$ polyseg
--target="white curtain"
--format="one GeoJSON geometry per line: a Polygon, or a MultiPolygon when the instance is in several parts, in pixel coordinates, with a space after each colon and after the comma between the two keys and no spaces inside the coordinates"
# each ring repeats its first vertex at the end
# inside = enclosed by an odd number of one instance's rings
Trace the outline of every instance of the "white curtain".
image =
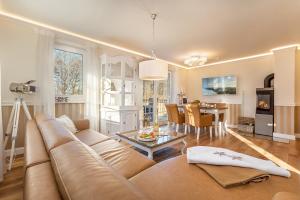
{"type": "Polygon", "coordinates": [[[54,33],[48,30],[39,29],[37,30],[38,34],[37,53],[37,92],[37,100],[35,110],[35,112],[41,112],[55,117],[55,86],[53,76],[54,78],[54,43],[55,37],[54,33]]]}
{"type": "Polygon", "coordinates": [[[0,65],[0,183],[2,182],[4,177],[3,177],[5,166],[4,149],[4,144],[3,146],[4,140],[3,142],[4,136],[3,132],[2,115],[2,110],[1,93],[1,62],[0,65]]]}
{"type": "Polygon", "coordinates": [[[100,57],[98,48],[95,46],[91,46],[93,47],[88,47],[87,52],[87,63],[85,67],[86,75],[86,89],[85,94],[86,98],[85,103],[85,118],[90,120],[90,128],[99,131],[100,123],[100,101],[99,103],[100,95],[100,57]]]}

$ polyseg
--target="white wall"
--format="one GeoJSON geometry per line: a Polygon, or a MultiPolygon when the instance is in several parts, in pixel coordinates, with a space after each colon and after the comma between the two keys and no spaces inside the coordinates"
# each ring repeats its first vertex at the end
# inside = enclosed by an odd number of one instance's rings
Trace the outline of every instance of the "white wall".
{"type": "Polygon", "coordinates": [[[256,88],[260,88],[263,87],[264,79],[269,74],[274,72],[273,55],[261,57],[258,58],[245,60],[222,64],[200,68],[192,69],[188,70],[186,78],[186,88],[187,88],[186,92],[189,100],[193,100],[198,99],[201,101],[212,102],[223,102],[233,104],[242,104],[242,115],[246,117],[255,117],[256,101],[256,88]],[[227,95],[205,96],[202,95],[202,78],[206,77],[223,76],[226,75],[236,75],[238,84],[237,95],[227,95]]]}
{"type": "MultiPolygon", "coordinates": [[[[2,104],[11,104],[14,100],[14,95],[8,90],[10,82],[24,82],[30,80],[36,80],[36,55],[37,35],[33,27],[22,23],[14,22],[10,20],[4,18],[0,18],[0,61],[2,65],[2,78],[1,82],[2,96],[2,104]]],[[[33,97],[25,97],[29,103],[33,101],[33,97]]]]}
{"type": "Polygon", "coordinates": [[[185,92],[186,90],[186,76],[187,70],[178,68],[176,67],[170,67],[170,69],[172,72],[171,92],[171,103],[177,103],[177,94],[179,94],[181,90],[185,92]]]}
{"type": "Polygon", "coordinates": [[[296,58],[296,47],[290,47],[292,48],[283,49],[274,51],[274,55],[275,65],[274,70],[276,75],[274,80],[275,99],[275,106],[294,106],[295,104],[295,88],[296,58]]]}

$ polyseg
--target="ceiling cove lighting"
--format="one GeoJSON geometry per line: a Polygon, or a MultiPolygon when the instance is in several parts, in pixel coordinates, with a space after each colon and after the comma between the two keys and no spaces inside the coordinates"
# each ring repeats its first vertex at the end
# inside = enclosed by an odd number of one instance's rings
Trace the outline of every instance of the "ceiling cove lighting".
{"type": "MultiPolygon", "coordinates": [[[[27,23],[32,25],[48,29],[57,32],[65,34],[71,36],[88,41],[105,46],[115,49],[119,50],[135,55],[151,59],[152,55],[145,54],[140,52],[109,43],[86,36],[57,27],[49,25],[45,23],[40,22],[24,17],[11,13],[4,11],[0,9],[0,16],[1,16],[12,19],[27,23]]],[[[157,58],[157,60],[159,60],[163,61],[168,64],[181,68],[186,69],[189,67],[165,60],[157,58]]]]}
{"type": "MultiPolygon", "coordinates": [[[[44,28],[71,36],[88,41],[105,46],[115,49],[119,50],[139,56],[150,59],[153,57],[150,55],[146,54],[126,48],[109,43],[95,39],[63,29],[58,27],[53,26],[40,22],[24,17],[11,13],[1,10],[1,6],[0,8],[0,16],[30,24],[36,26],[44,28]]],[[[227,63],[237,61],[244,60],[261,57],[271,55],[273,54],[273,51],[279,50],[292,47],[295,46],[299,51],[300,49],[300,44],[293,44],[291,45],[287,45],[271,49],[270,52],[255,55],[227,60],[211,63],[205,64],[201,66],[190,67],[179,64],[162,59],[157,58],[157,59],[165,62],[170,65],[185,69],[194,69],[196,68],[209,66],[227,63]]]]}
{"type": "Polygon", "coordinates": [[[300,45],[298,44],[290,44],[292,45],[287,45],[275,48],[271,49],[271,51],[275,51],[285,49],[294,47],[298,49],[300,49],[300,45]]]}
{"type": "Polygon", "coordinates": [[[243,57],[232,59],[222,61],[211,63],[206,64],[199,66],[191,67],[187,69],[194,69],[196,68],[210,66],[215,65],[228,63],[232,62],[245,60],[250,59],[261,57],[272,55],[273,55],[273,51],[285,49],[293,47],[296,47],[299,51],[300,49],[300,44],[290,44],[292,45],[287,45],[271,49],[270,52],[259,54],[254,55],[250,56],[243,57]]]}
{"type": "Polygon", "coordinates": [[[268,56],[273,54],[273,52],[267,52],[269,53],[264,53],[250,56],[237,58],[233,59],[227,60],[211,63],[205,64],[201,66],[197,66],[188,68],[189,69],[193,69],[197,68],[210,66],[215,65],[223,64],[232,62],[245,60],[250,59],[261,57],[268,56]]]}
{"type": "Polygon", "coordinates": [[[152,59],[140,62],[139,65],[139,78],[142,80],[166,80],[168,77],[168,64],[165,62],[161,60],[156,59],[155,50],[154,52],[155,40],[155,21],[157,17],[157,14],[153,13],[151,14],[152,24],[152,36],[153,44],[152,55],[152,59]]]}

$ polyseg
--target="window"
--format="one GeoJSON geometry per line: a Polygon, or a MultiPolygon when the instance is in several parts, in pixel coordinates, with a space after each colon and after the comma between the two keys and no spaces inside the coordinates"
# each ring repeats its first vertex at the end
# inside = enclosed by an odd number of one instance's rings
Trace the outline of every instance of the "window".
{"type": "Polygon", "coordinates": [[[83,54],[81,53],[73,52],[58,48],[54,50],[55,58],[54,81],[55,79],[55,91],[56,97],[67,97],[83,95],[83,54]]]}
{"type": "Polygon", "coordinates": [[[160,124],[164,124],[167,120],[167,113],[165,108],[165,104],[170,102],[171,90],[171,72],[169,72],[168,76],[168,80],[154,81],[143,81],[143,97],[144,119],[144,126],[148,126],[152,124],[154,120],[154,116],[153,112],[155,108],[156,107],[158,114],[158,120],[160,124]],[[157,105],[155,105],[154,98],[157,98],[157,105]]]}

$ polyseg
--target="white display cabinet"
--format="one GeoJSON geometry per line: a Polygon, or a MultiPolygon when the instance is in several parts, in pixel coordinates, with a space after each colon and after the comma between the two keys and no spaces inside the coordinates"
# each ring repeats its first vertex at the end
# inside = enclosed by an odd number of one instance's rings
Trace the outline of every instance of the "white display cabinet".
{"type": "Polygon", "coordinates": [[[139,108],[137,105],[137,91],[136,87],[137,83],[137,67],[138,65],[136,60],[128,56],[115,56],[101,55],[101,74],[102,78],[101,85],[101,98],[101,132],[106,134],[113,135],[118,132],[123,132],[128,131],[137,130],[138,126],[138,112],[139,108]]]}

